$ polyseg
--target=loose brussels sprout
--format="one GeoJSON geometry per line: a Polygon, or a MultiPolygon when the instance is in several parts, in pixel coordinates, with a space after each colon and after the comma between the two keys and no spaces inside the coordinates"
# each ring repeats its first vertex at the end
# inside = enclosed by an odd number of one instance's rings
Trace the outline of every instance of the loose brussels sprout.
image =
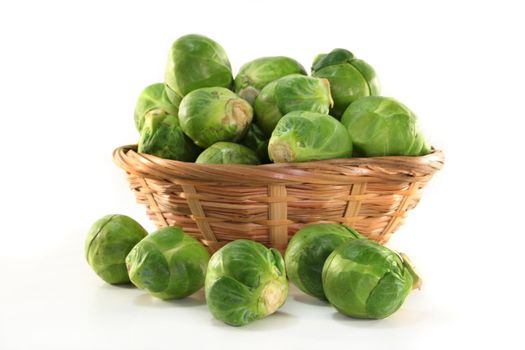
{"type": "Polygon", "coordinates": [[[298,62],[291,58],[283,56],[265,57],[256,59],[245,64],[240,68],[239,72],[235,78],[234,84],[236,93],[253,105],[257,96],[262,88],[272,81],[291,74],[298,74],[307,75],[304,67],[298,62]]]}
{"type": "Polygon", "coordinates": [[[142,129],[141,136],[139,140],[138,147],[138,152],[154,155],[166,159],[170,159],[191,162],[195,160],[202,150],[191,141],[183,132],[179,124],[178,118],[173,115],[167,114],[162,110],[156,109],[147,113],[145,117],[145,123],[142,129]]]}
{"type": "Polygon", "coordinates": [[[217,142],[222,141],[230,141],[234,142],[240,140],[246,132],[253,118],[253,110],[250,104],[228,89],[220,87],[213,87],[211,88],[204,88],[193,91],[184,97],[179,108],[179,118],[182,129],[196,144],[202,147],[208,147],[217,142]]]}
{"type": "Polygon", "coordinates": [[[169,100],[163,83],[156,83],[158,84],[153,84],[145,88],[142,92],[137,101],[134,113],[135,124],[138,131],[141,132],[144,122],[145,115],[152,110],[159,109],[169,114],[176,116],[178,115],[178,108],[179,103],[174,104],[169,100]]]}
{"type": "Polygon", "coordinates": [[[380,91],[379,81],[373,68],[362,60],[354,58],[352,53],[343,49],[335,49],[327,54],[318,55],[314,61],[312,68],[312,76],[329,79],[331,92],[334,101],[334,105],[330,114],[339,119],[348,106],[359,97],[373,95],[378,95],[380,91]]]}
{"type": "Polygon", "coordinates": [[[249,128],[245,136],[240,143],[255,151],[262,163],[269,163],[268,146],[269,139],[264,133],[256,124],[252,123],[249,128]]]}
{"type": "Polygon", "coordinates": [[[326,259],[338,246],[350,240],[363,237],[350,227],[340,224],[310,224],[297,231],[289,243],[285,255],[285,261],[287,274],[290,280],[300,289],[304,292],[312,296],[322,299],[326,299],[323,289],[322,280],[322,270],[326,259]]]}
{"type": "Polygon", "coordinates": [[[256,165],[261,163],[255,152],[247,147],[242,145],[230,142],[217,142],[202,152],[197,159],[195,163],[216,164],[251,164],[256,165]]]}
{"type": "Polygon", "coordinates": [[[205,284],[206,301],[210,310],[214,317],[228,324],[235,326],[241,326],[265,317],[273,313],[285,302],[288,292],[288,286],[283,259],[278,250],[271,248],[269,249],[257,242],[246,240],[236,240],[224,246],[212,256],[208,266],[205,284]]]}
{"type": "Polygon", "coordinates": [[[233,80],[231,66],[225,51],[219,44],[207,37],[194,34],[182,36],[173,43],[169,53],[165,76],[165,82],[169,88],[171,94],[183,96],[194,90],[205,87],[218,87],[231,88],[233,80]]]}
{"type": "Polygon", "coordinates": [[[345,112],[341,120],[342,124],[347,128],[354,145],[354,155],[359,156],[418,156],[430,153],[430,148],[418,126],[416,115],[403,104],[392,98],[375,96],[361,98],[352,103],[345,112]]]}
{"type": "Polygon", "coordinates": [[[297,111],[289,113],[280,119],[269,141],[269,155],[272,160],[277,163],[292,162],[301,162],[328,159],[350,157],[352,153],[352,143],[350,137],[342,124],[334,118],[328,115],[313,112],[301,111],[297,111]]]}
{"type": "Polygon", "coordinates": [[[328,80],[309,77],[297,74],[293,74],[281,78],[266,85],[258,96],[255,103],[256,124],[269,136],[282,116],[292,111],[310,111],[324,114],[328,114],[329,109],[333,102],[330,94],[330,90],[328,80]]]}
{"type": "Polygon", "coordinates": [[[348,316],[359,318],[381,319],[389,316],[399,309],[412,288],[417,288],[420,284],[420,280],[408,260],[389,249],[373,241],[366,239],[355,239],[342,244],[328,257],[324,265],[322,275],[324,291],[329,302],[339,311],[348,316]]]}
{"type": "Polygon", "coordinates": [[[109,284],[121,284],[130,282],[125,263],[125,258],[132,248],[147,235],[146,230],[138,223],[130,217],[123,215],[107,215],[96,221],[91,228],[87,236],[85,243],[85,253],[87,261],[97,275],[109,284]]]}
{"type": "Polygon", "coordinates": [[[203,287],[209,255],[206,249],[200,242],[188,235],[181,229],[177,227],[165,227],[154,232],[144,239],[133,248],[126,258],[126,263],[131,281],[138,288],[147,290],[152,295],[161,299],[178,299],[188,296],[203,287]]]}

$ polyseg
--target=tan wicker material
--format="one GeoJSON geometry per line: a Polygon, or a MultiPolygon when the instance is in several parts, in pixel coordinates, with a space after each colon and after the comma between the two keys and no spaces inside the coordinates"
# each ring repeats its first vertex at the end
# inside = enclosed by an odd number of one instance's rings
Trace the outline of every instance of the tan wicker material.
{"type": "Polygon", "coordinates": [[[213,252],[229,241],[242,238],[255,240],[283,251],[292,235],[306,223],[321,222],[345,223],[372,239],[384,244],[403,222],[408,212],[416,206],[420,199],[422,190],[434,173],[443,166],[444,156],[442,152],[434,150],[431,154],[420,157],[384,157],[339,159],[291,164],[241,165],[213,165],[189,163],[163,159],[150,155],[137,153],[135,144],[115,149],[113,155],[115,163],[126,171],[130,185],[136,196],[138,202],[146,205],[148,214],[158,227],[173,225],[181,226],[186,232],[201,240],[213,252]]]}

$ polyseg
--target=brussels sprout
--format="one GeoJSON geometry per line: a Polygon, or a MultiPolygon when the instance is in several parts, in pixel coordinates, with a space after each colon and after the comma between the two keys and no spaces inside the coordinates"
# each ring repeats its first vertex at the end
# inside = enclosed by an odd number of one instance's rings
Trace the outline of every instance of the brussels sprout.
{"type": "Polygon", "coordinates": [[[381,319],[389,316],[399,309],[412,288],[418,288],[421,281],[407,259],[400,256],[393,251],[373,241],[366,239],[355,239],[342,244],[328,257],[324,265],[322,275],[324,291],[329,302],[339,311],[348,316],[359,318],[381,319]]]}
{"type": "Polygon", "coordinates": [[[181,96],[171,89],[165,84],[164,83],[164,87],[165,93],[168,99],[171,103],[172,105],[177,106],[177,112],[178,110],[178,106],[179,106],[182,99],[182,96],[181,96]]]}
{"type": "Polygon", "coordinates": [[[378,95],[380,91],[379,81],[373,68],[362,60],[354,58],[352,53],[343,49],[335,49],[328,54],[318,55],[314,61],[312,68],[312,76],[329,79],[332,97],[335,102],[330,114],[339,119],[348,106],[359,97],[373,95],[378,95]]]}
{"type": "Polygon", "coordinates": [[[218,164],[251,164],[256,165],[261,163],[255,152],[247,147],[239,144],[228,142],[217,142],[202,152],[197,159],[195,163],[218,164]]]}
{"type": "Polygon", "coordinates": [[[303,111],[295,111],[287,114],[279,121],[269,141],[269,155],[272,160],[277,163],[292,162],[303,162],[307,161],[328,159],[350,157],[352,153],[352,143],[350,137],[342,124],[334,118],[328,115],[318,113],[303,111]]]}
{"type": "Polygon", "coordinates": [[[354,145],[354,155],[359,156],[418,156],[430,153],[430,148],[418,126],[416,115],[403,104],[391,98],[376,96],[359,98],[347,108],[341,120],[342,124],[347,128],[354,145]]]}
{"type": "Polygon", "coordinates": [[[156,109],[151,111],[146,114],[145,121],[138,144],[138,152],[154,155],[166,159],[170,159],[191,162],[195,160],[202,150],[191,141],[183,132],[179,124],[177,116],[166,114],[164,111],[156,109]]]}
{"type": "Polygon", "coordinates": [[[179,118],[182,129],[196,144],[202,147],[208,147],[216,142],[223,141],[230,141],[234,142],[240,140],[246,132],[253,118],[253,110],[250,104],[228,89],[219,87],[197,89],[184,97],[179,108],[179,118]]]}
{"type": "Polygon", "coordinates": [[[175,105],[169,100],[163,83],[156,83],[158,84],[153,84],[145,88],[142,92],[137,101],[134,113],[135,124],[138,131],[141,132],[144,122],[145,115],[150,111],[154,109],[159,109],[169,114],[177,116],[178,114],[178,106],[180,102],[175,104],[175,105]]]}
{"type": "Polygon", "coordinates": [[[307,75],[304,67],[298,62],[291,58],[283,56],[265,57],[256,59],[245,64],[240,68],[239,72],[235,78],[234,84],[236,93],[253,105],[257,96],[262,88],[272,81],[291,74],[298,74],[307,75]]]}
{"type": "Polygon", "coordinates": [[[278,250],[271,248],[269,249],[257,242],[246,240],[237,240],[227,244],[214,254],[209,262],[205,284],[206,301],[210,310],[214,317],[228,324],[235,326],[241,326],[265,317],[273,313],[285,302],[288,292],[288,286],[283,259],[278,250]]]}
{"type": "Polygon", "coordinates": [[[255,151],[262,163],[266,163],[270,162],[268,152],[268,145],[269,139],[263,132],[256,124],[252,123],[249,128],[245,136],[240,143],[255,151]]]}
{"type": "Polygon", "coordinates": [[[209,255],[206,249],[200,242],[188,235],[181,229],[177,227],[165,227],[154,232],[144,239],[133,248],[126,258],[126,263],[131,281],[138,288],[147,290],[152,295],[161,299],[178,299],[188,296],[203,287],[209,255]]]}
{"type": "Polygon", "coordinates": [[[281,78],[266,85],[258,96],[255,102],[256,123],[269,137],[282,116],[292,111],[310,111],[324,114],[328,114],[332,102],[328,80],[309,77],[297,74],[293,74],[281,78]]]}
{"type": "Polygon", "coordinates": [[[311,70],[313,71],[313,67],[315,67],[320,60],[324,59],[327,55],[328,54],[318,54],[314,59],[311,70]]]}
{"type": "Polygon", "coordinates": [[[322,280],[322,271],[326,258],[340,245],[352,239],[363,238],[362,236],[350,227],[340,224],[310,224],[297,231],[289,243],[285,255],[285,261],[287,274],[289,278],[299,289],[308,294],[321,299],[326,299],[323,289],[322,280]]]}
{"type": "Polygon", "coordinates": [[[146,230],[138,223],[130,217],[123,215],[107,215],[96,221],[91,228],[87,236],[85,243],[85,253],[87,261],[97,275],[109,284],[121,284],[130,282],[125,263],[125,258],[132,248],[147,235],[146,230]]]}
{"type": "Polygon", "coordinates": [[[173,43],[169,53],[165,76],[165,82],[170,89],[172,94],[183,96],[194,90],[205,87],[218,87],[231,88],[233,80],[231,66],[225,51],[219,44],[207,37],[195,34],[191,34],[179,38],[173,43]]]}

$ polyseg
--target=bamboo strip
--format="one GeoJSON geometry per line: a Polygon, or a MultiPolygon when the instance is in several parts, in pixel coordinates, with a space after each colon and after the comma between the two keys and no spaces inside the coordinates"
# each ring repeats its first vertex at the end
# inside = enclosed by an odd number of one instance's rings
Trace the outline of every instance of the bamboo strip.
{"type": "MultiPolygon", "coordinates": [[[[208,222],[204,221],[197,221],[197,225],[203,234],[205,238],[209,241],[217,241],[212,229],[208,222]]],[[[205,217],[204,211],[199,202],[199,200],[195,199],[188,199],[188,205],[192,213],[197,216],[205,217]]],[[[193,194],[197,193],[195,187],[190,185],[182,185],[182,188],[185,193],[189,193],[193,194]]]]}
{"type": "Polygon", "coordinates": [[[188,163],[164,159],[136,152],[136,146],[126,146],[115,149],[113,156],[115,163],[126,171],[129,184],[138,202],[146,206],[148,215],[159,227],[177,225],[193,236],[201,240],[212,252],[233,239],[251,239],[282,250],[296,231],[307,223],[343,223],[353,227],[365,236],[383,243],[397,230],[410,210],[419,203],[423,189],[434,174],[443,166],[444,156],[442,152],[434,150],[431,154],[420,157],[389,157],[353,158],[290,164],[244,165],[215,165],[188,163]]]}
{"type": "MultiPolygon", "coordinates": [[[[288,242],[288,233],[287,224],[292,222],[287,221],[287,203],[284,201],[276,202],[278,201],[271,201],[269,207],[269,222],[277,222],[277,224],[270,225],[269,229],[270,233],[270,241],[273,247],[282,251],[284,251],[288,242]]],[[[280,198],[286,197],[286,187],[283,185],[268,185],[268,193],[271,198],[275,197],[280,198]]]]}
{"type": "Polygon", "coordinates": [[[157,203],[153,195],[153,193],[149,187],[147,182],[145,178],[139,177],[139,180],[142,186],[140,190],[143,194],[145,194],[148,200],[149,205],[154,213],[155,213],[157,221],[159,224],[159,226],[164,227],[168,226],[168,225],[164,217],[162,212],[159,208],[157,203]]]}

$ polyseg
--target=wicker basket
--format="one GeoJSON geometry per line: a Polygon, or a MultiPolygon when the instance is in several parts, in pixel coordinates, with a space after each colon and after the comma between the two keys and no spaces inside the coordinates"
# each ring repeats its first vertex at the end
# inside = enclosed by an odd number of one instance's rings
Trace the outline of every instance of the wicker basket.
{"type": "Polygon", "coordinates": [[[186,232],[201,240],[213,252],[229,241],[242,238],[255,240],[283,251],[290,237],[304,224],[315,222],[331,222],[348,224],[371,239],[385,243],[401,224],[409,211],[417,205],[423,188],[437,170],[443,166],[444,156],[442,152],[434,150],[431,154],[420,157],[384,157],[339,159],[292,164],[242,165],[213,165],[189,163],[163,159],[150,155],[137,153],[135,144],[115,149],[113,155],[115,163],[126,171],[130,185],[136,196],[138,202],[146,205],[148,214],[158,227],[173,225],[181,226],[186,232]]]}

